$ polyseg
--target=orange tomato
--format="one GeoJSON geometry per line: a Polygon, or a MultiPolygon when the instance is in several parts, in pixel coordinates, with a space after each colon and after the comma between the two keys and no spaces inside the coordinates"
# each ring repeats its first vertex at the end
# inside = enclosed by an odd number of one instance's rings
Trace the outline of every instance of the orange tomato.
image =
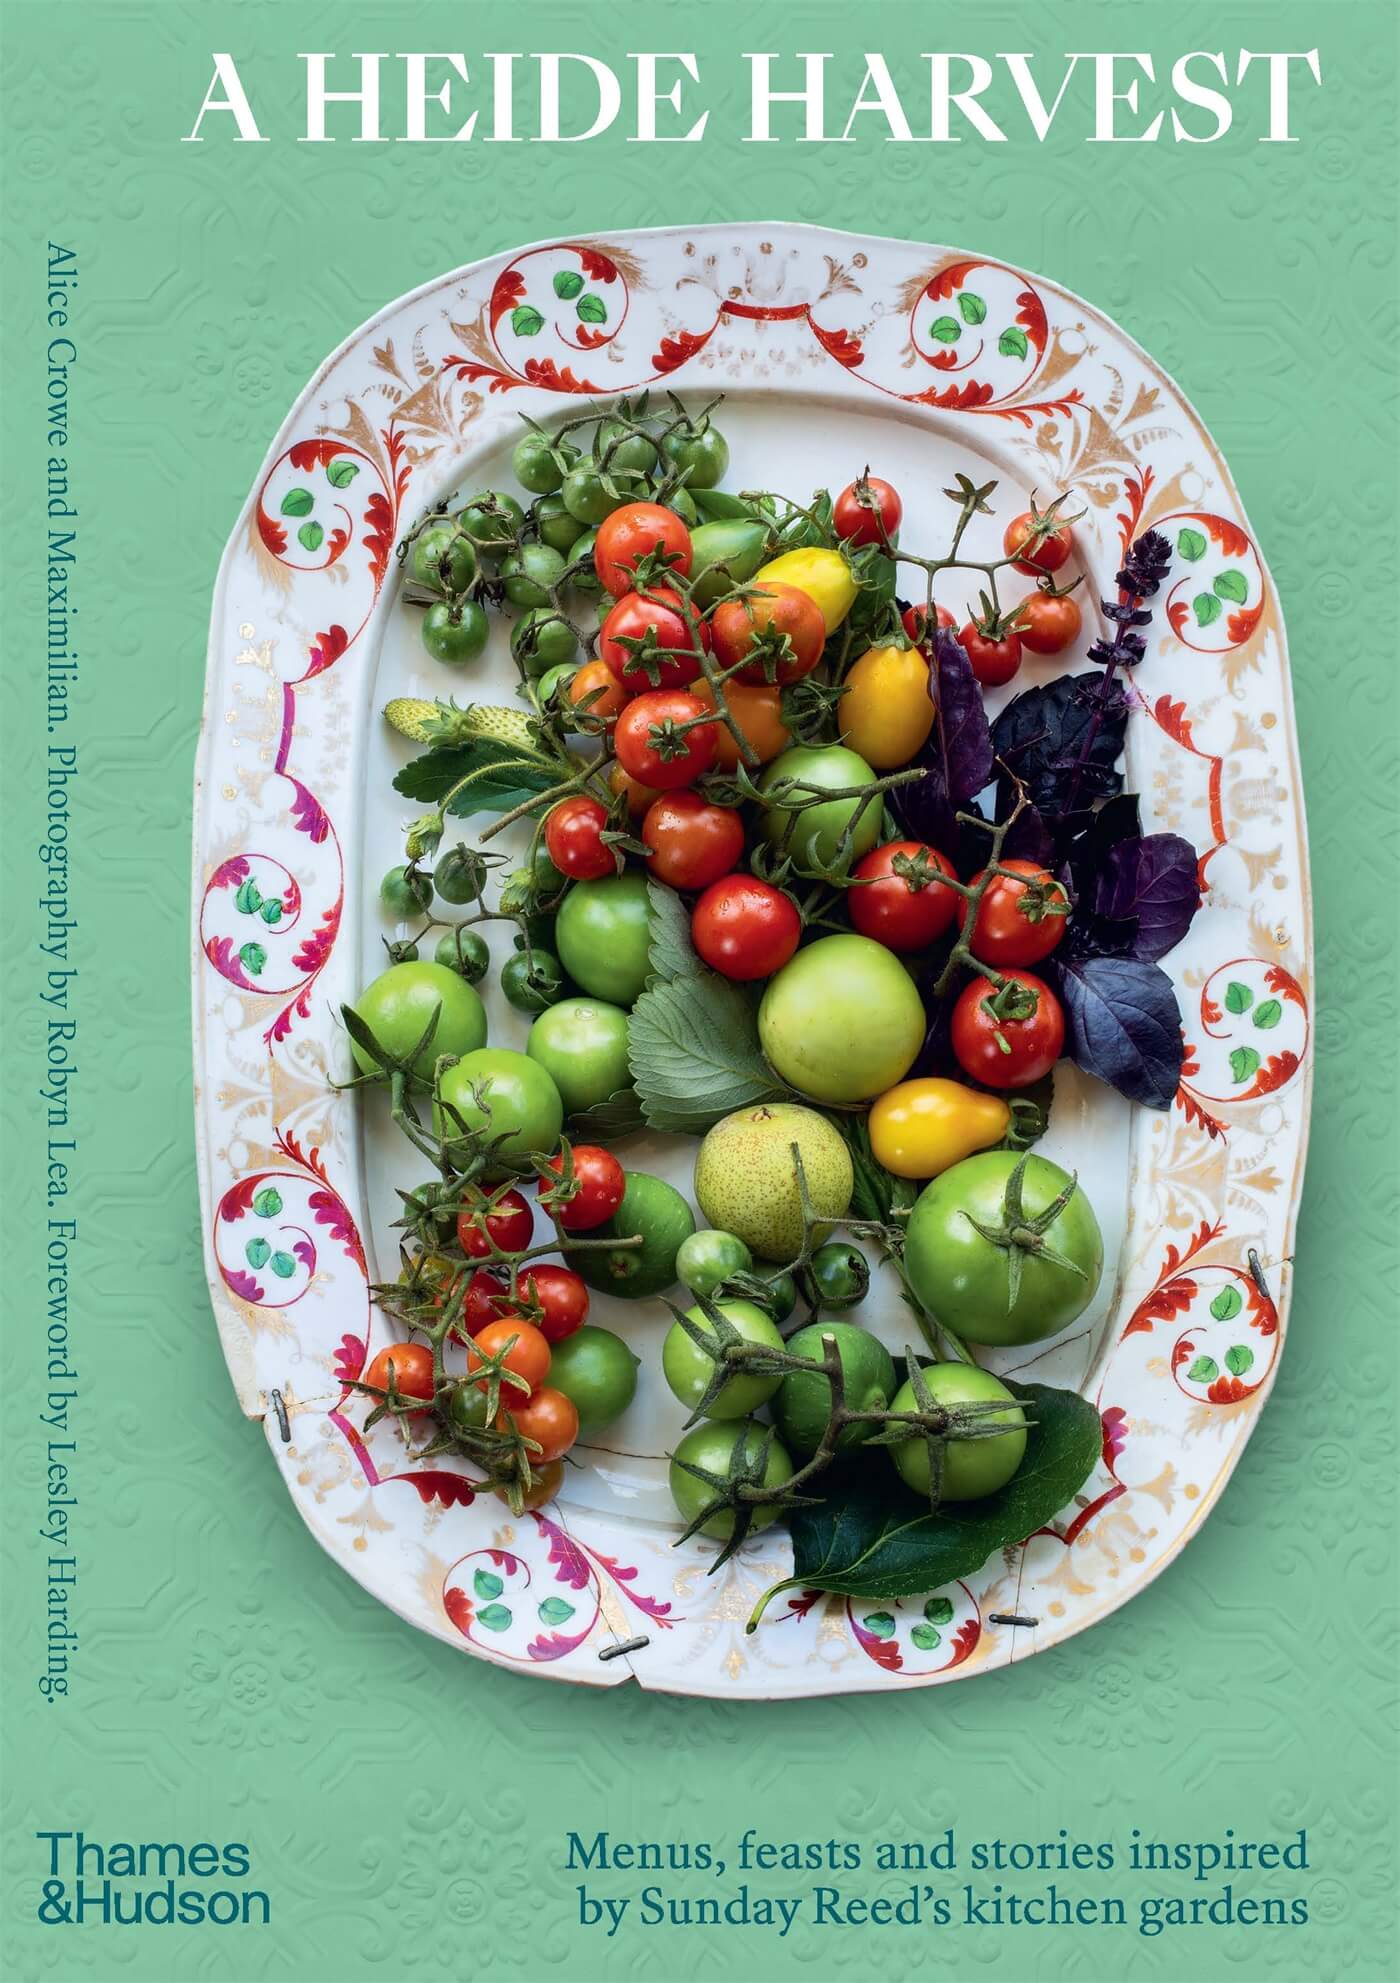
{"type": "MultiPolygon", "coordinates": [[[[536,1509],[556,1496],[563,1482],[565,1471],[563,1460],[557,1459],[542,1465],[536,1457],[532,1469],[534,1480],[522,1497],[522,1512],[536,1509]]],[[[501,1501],[509,1502],[509,1494],[506,1486],[498,1485],[491,1490],[501,1501]]]]}
{"type": "Polygon", "coordinates": [[[656,790],[637,782],[619,764],[615,764],[609,775],[610,788],[616,797],[625,795],[629,813],[636,817],[643,815],[661,794],[656,790]]]}
{"type": "MultiPolygon", "coordinates": [[[[762,764],[768,763],[790,745],[791,737],[781,720],[780,703],[781,689],[776,685],[746,683],[736,678],[723,685],[728,708],[762,764]]],[[[740,761],[738,746],[727,725],[719,724],[715,765],[725,771],[733,771],[740,761]]],[[[714,695],[707,681],[698,680],[689,691],[712,708],[715,703],[714,695]]]]}
{"type": "Polygon", "coordinates": [[[513,1428],[523,1437],[537,1443],[540,1449],[538,1456],[532,1457],[532,1465],[557,1460],[574,1444],[579,1432],[579,1414],[574,1402],[561,1391],[544,1386],[525,1401],[502,1406],[498,1421],[504,1429],[513,1428]]]}
{"type": "MultiPolygon", "coordinates": [[[[481,1329],[468,1347],[468,1374],[481,1370],[485,1357],[493,1357],[505,1349],[501,1372],[511,1372],[525,1381],[533,1394],[542,1383],[550,1368],[551,1352],[547,1338],[534,1324],[519,1316],[505,1316],[481,1329]]],[[[501,1401],[524,1402],[526,1394],[502,1375],[501,1401]]],[[[478,1380],[478,1389],[487,1390],[490,1376],[478,1380]]]]}
{"type": "Polygon", "coordinates": [[[392,1343],[378,1352],[365,1372],[362,1381],[378,1390],[387,1391],[389,1387],[391,1362],[395,1387],[401,1396],[431,1401],[434,1394],[432,1350],[424,1343],[392,1343]]]}
{"type": "Polygon", "coordinates": [[[575,708],[587,697],[593,696],[584,714],[595,722],[613,723],[629,699],[616,677],[602,660],[594,660],[581,666],[567,683],[566,693],[571,706],[575,708]]]}

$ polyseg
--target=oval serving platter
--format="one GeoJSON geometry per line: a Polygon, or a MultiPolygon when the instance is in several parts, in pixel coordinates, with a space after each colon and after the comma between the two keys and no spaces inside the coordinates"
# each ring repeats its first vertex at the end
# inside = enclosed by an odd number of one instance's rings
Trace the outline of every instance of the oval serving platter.
{"type": "MultiPolygon", "coordinates": [[[[370,1593],[415,1625],[476,1656],[559,1679],[742,1699],[893,1689],[960,1678],[1041,1652],[1122,1605],[1173,1560],[1219,1497],[1273,1384],[1282,1344],[1308,1116],[1313,974],[1304,818],[1280,603],[1222,457],[1179,389],[1106,317],[1050,281],[959,251],[786,224],[741,224],[540,244],[445,275],[381,311],[324,362],[275,438],[222,560],[213,608],[196,796],[193,948],[197,1141],[206,1267],[223,1348],[242,1409],[261,1423],[288,1490],[312,1534],[370,1593]],[[942,542],[951,512],[940,491],[959,470],[999,482],[987,542],[1033,490],[1074,496],[1088,624],[1131,539],[1153,527],[1173,544],[1128,727],[1128,783],[1142,794],[1146,829],[1183,833],[1196,848],[1205,901],[1187,939],[1163,961],[1177,989],[1188,1049],[1174,1108],[1152,1114],[1062,1065],[1046,1152],[1078,1169],[1100,1213],[1117,1274],[1069,1337],[1002,1357],[996,1368],[1079,1388],[1101,1411],[1100,1468],[1056,1522],[963,1583],[880,1607],[794,1590],[746,1636],[753,1601],[792,1567],[786,1535],[770,1529],[712,1577],[713,1544],[676,1546],[663,1459],[682,1421],[655,1368],[667,1314],[658,1304],[595,1302],[595,1318],[626,1333],[644,1361],[639,1399],[548,1508],[518,1520],[447,1460],[414,1470],[392,1426],[363,1434],[364,1400],[345,1386],[390,1334],[368,1287],[397,1270],[394,1187],[415,1181],[417,1162],[373,1105],[331,1086],[349,1067],[338,1010],[383,963],[375,881],[402,851],[393,773],[410,753],[377,714],[393,694],[508,700],[515,684],[502,622],[470,672],[438,669],[398,595],[395,543],[436,500],[502,480],[521,411],[546,424],[647,385],[697,404],[723,392],[733,488],[768,485],[800,498],[872,464],[904,492],[910,543],[942,542]]],[[[687,1185],[693,1143],[649,1135],[626,1144],[627,1161],[687,1185]]],[[[893,1292],[872,1296],[861,1316],[897,1348],[905,1332],[893,1292]]],[[[522,1045],[527,1022],[490,993],[492,1040],[522,1045]]],[[[1063,669],[1033,658],[1017,689],[1063,669]]]]}

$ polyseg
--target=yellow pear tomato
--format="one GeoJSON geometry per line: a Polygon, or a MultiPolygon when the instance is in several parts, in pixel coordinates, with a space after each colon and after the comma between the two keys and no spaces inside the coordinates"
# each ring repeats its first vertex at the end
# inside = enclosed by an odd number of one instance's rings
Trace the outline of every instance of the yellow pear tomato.
{"type": "Polygon", "coordinates": [[[929,1077],[905,1081],[887,1091],[872,1104],[868,1121],[871,1149],[877,1161],[898,1177],[923,1180],[935,1177],[962,1160],[1001,1141],[1011,1122],[1011,1110],[1005,1101],[945,1078],[929,1077]]]}
{"type": "Polygon", "coordinates": [[[870,649],[848,672],[838,711],[844,742],[879,772],[906,766],[924,744],[933,726],[935,711],[930,695],[929,664],[915,647],[882,646],[870,649]]]}
{"type": "Polygon", "coordinates": [[[786,552],[760,568],[750,583],[759,588],[767,581],[791,585],[811,598],[822,612],[827,634],[834,632],[847,617],[856,598],[858,589],[848,561],[840,551],[820,547],[803,547],[786,552]]]}

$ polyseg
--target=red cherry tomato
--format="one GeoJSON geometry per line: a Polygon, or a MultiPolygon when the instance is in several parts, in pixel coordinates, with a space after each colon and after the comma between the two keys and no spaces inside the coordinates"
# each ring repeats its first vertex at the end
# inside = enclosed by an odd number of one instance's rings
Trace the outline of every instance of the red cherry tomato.
{"type": "MultiPolygon", "coordinates": [[[[551,1355],[549,1344],[541,1330],[522,1317],[506,1315],[482,1329],[467,1350],[468,1375],[472,1375],[483,1368],[484,1359],[495,1356],[504,1351],[500,1367],[502,1372],[509,1371],[522,1378],[533,1393],[549,1373],[551,1355]]],[[[523,1402],[528,1393],[509,1383],[503,1375],[500,1388],[501,1403],[523,1402]]],[[[478,1380],[477,1389],[488,1389],[489,1375],[478,1380]]]]}
{"type": "Polygon", "coordinates": [[[1035,997],[1034,1011],[1023,1017],[997,1016],[990,1003],[1000,995],[990,981],[978,977],[966,987],[954,1006],[951,1021],[951,1044],[958,1063],[969,1076],[989,1087],[1006,1090],[1029,1086],[1049,1072],[1059,1058],[1064,1043],[1064,1019],[1060,1002],[1049,986],[1029,972],[1008,969],[1003,976],[1035,997]]]}
{"type": "Polygon", "coordinates": [[[1039,655],[1058,654],[1078,640],[1082,626],[1082,615],[1078,602],[1070,595],[1038,590],[1021,603],[1017,633],[1024,649],[1039,655]]]}
{"type": "Polygon", "coordinates": [[[775,682],[779,687],[803,678],[818,664],[827,638],[822,610],[810,596],[793,586],[770,580],[746,598],[726,601],[716,608],[710,623],[715,658],[726,668],[737,666],[747,656],[752,656],[737,679],[754,683],[775,682]]]}
{"type": "Polygon", "coordinates": [[[999,686],[1011,680],[1019,670],[1022,657],[1020,639],[1015,632],[1007,632],[999,638],[991,638],[972,622],[961,627],[958,638],[966,652],[975,678],[984,686],[999,686]]]}
{"type": "MultiPolygon", "coordinates": [[[[997,967],[1035,964],[1050,954],[1062,939],[1067,921],[1068,897],[1064,889],[1046,869],[1030,861],[1010,859],[998,864],[1013,873],[993,875],[979,903],[970,942],[977,959],[997,967]]],[[[967,922],[967,900],[959,896],[956,908],[960,927],[967,922]]],[[[975,886],[983,879],[980,872],[971,884],[975,886]]]]}
{"type": "Polygon", "coordinates": [[[680,596],[669,588],[648,588],[657,594],[654,600],[629,592],[612,607],[600,628],[598,653],[615,680],[631,695],[658,688],[679,688],[696,679],[701,672],[700,651],[708,645],[708,625],[699,621],[694,634],[686,618],[680,596]],[[623,644],[641,641],[640,647],[623,644]]]}
{"type": "Polygon", "coordinates": [[[881,544],[887,539],[893,540],[902,519],[903,509],[901,498],[889,482],[866,474],[840,492],[834,503],[834,527],[839,537],[852,545],[881,544]]]}
{"type": "Polygon", "coordinates": [[[364,1373],[362,1381],[378,1390],[388,1392],[390,1380],[390,1364],[396,1389],[402,1396],[431,1401],[434,1394],[432,1350],[425,1344],[409,1342],[387,1345],[377,1353],[364,1373]]]}
{"type": "MultiPolygon", "coordinates": [[[[928,638],[927,613],[924,605],[912,605],[903,609],[902,622],[907,637],[916,645],[923,646],[928,638]]],[[[934,609],[937,628],[955,632],[958,623],[951,611],[936,601],[934,609]]]]}
{"type": "Polygon", "coordinates": [[[538,1327],[550,1344],[560,1342],[584,1325],[589,1311],[589,1293],[580,1276],[571,1269],[548,1263],[531,1262],[516,1276],[516,1300],[539,1314],[538,1327]]]}
{"type": "Polygon", "coordinates": [[[1072,530],[1068,524],[1056,522],[1051,513],[1032,510],[1020,514],[1009,523],[1004,534],[1004,548],[1007,555],[1015,558],[1015,568],[1031,576],[1054,572],[1060,569],[1069,557],[1073,544],[1072,530]],[[1025,546],[1025,556],[1016,556],[1025,546]]]}
{"type": "Polygon", "coordinates": [[[681,727],[707,714],[705,703],[683,690],[657,690],[634,696],[618,719],[614,739],[615,753],[625,772],[640,783],[664,791],[695,783],[713,764],[718,742],[718,724],[712,719],[685,730],[681,727]]]}
{"type": "Polygon", "coordinates": [[[699,890],[733,871],[744,851],[744,828],[737,810],[710,804],[692,790],[661,794],[648,809],[642,824],[641,838],[652,851],[646,866],[657,879],[678,890],[699,890]]]}
{"type": "Polygon", "coordinates": [[[801,931],[800,915],[791,900],[778,889],[747,874],[733,874],[708,886],[695,905],[691,921],[692,942],[704,962],[725,977],[738,981],[749,981],[770,976],[788,962],[797,948],[801,931]]]}
{"type": "Polygon", "coordinates": [[[571,1398],[556,1388],[544,1386],[523,1402],[504,1402],[497,1422],[505,1429],[513,1429],[526,1439],[535,1442],[541,1450],[530,1456],[532,1468],[558,1460],[577,1440],[579,1429],[579,1413],[571,1398]]]}
{"type": "Polygon", "coordinates": [[[457,1215],[457,1237],[464,1253],[470,1258],[489,1258],[492,1242],[501,1252],[519,1252],[529,1247],[533,1231],[533,1217],[529,1204],[517,1189],[512,1188],[501,1195],[490,1209],[462,1210],[457,1215]]]}
{"type": "MultiPolygon", "coordinates": [[[[558,1223],[568,1232],[584,1232],[605,1223],[620,1206],[625,1187],[625,1174],[616,1156],[600,1146],[574,1145],[571,1149],[575,1194],[557,1206],[558,1223]]],[[[541,1205],[554,1210],[552,1189],[542,1179],[539,1193],[541,1205]]],[[[562,1177],[566,1168],[561,1152],[549,1160],[550,1168],[562,1177]]]]}
{"type": "Polygon", "coordinates": [[[600,802],[584,794],[561,801],[547,815],[544,828],[544,841],[549,856],[560,873],[577,880],[592,880],[616,873],[619,867],[613,851],[601,838],[608,825],[608,813],[600,802]]]}
{"type": "Polygon", "coordinates": [[[854,929],[897,953],[914,952],[929,946],[950,924],[961,898],[936,878],[940,874],[956,879],[955,869],[939,852],[917,841],[892,841],[873,850],[856,865],[846,899],[854,929]]]}
{"type": "Polygon", "coordinates": [[[467,1284],[460,1317],[452,1333],[459,1337],[474,1337],[490,1323],[498,1319],[509,1305],[509,1286],[506,1273],[498,1269],[482,1267],[475,1270],[467,1284]]]}
{"type": "Polygon", "coordinates": [[[642,560],[650,558],[685,577],[691,569],[692,548],[689,530],[678,514],[657,504],[640,502],[625,505],[611,513],[598,527],[593,556],[598,578],[613,597],[621,597],[633,590],[637,567],[642,560]]]}

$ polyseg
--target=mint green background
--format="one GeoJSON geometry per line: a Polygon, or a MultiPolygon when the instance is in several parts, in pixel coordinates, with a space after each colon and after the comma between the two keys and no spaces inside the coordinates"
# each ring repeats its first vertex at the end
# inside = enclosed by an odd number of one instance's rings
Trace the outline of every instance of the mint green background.
{"type": "Polygon", "coordinates": [[[1395,878],[1366,852],[1396,846],[1397,718],[1394,613],[1397,11],[1390,1],[1200,7],[711,5],[703,9],[543,3],[515,12],[448,7],[6,3],[6,105],[4,784],[7,983],[4,1601],[6,1958],[11,1976],[336,1980],[398,1974],[814,1977],[888,1969],[1017,1977],[1391,1977],[1395,1972],[1395,878]],[[440,269],[539,236],[743,212],[949,241],[1050,273],[1110,312],[1179,378],[1225,450],[1284,597],[1312,829],[1319,974],[1315,1123],[1288,1352],[1273,1401],[1221,1508],[1170,1573],[1095,1631],[1023,1667],[932,1693],[758,1707],[591,1693],[500,1674],[415,1634],[368,1600],[306,1536],[227,1383],[202,1283],[190,1114],[186,913],[191,765],[201,699],[208,595],[224,538],[271,434],[319,358],[376,307],[440,269]],[[753,1821],[771,1838],[934,1834],[956,1819],[970,1835],[1122,1837],[1134,1822],[1166,1837],[1311,1830],[1313,1926],[1289,1933],[881,1935],[578,1935],[560,1847],[568,1826],[667,1839],[719,1835],[753,1821]],[[75,457],[82,497],[82,1222],[82,1643],[75,1700],[47,1709],[34,1690],[38,1153],[32,1100],[41,518],[36,510],[43,250],[47,233],[81,252],[75,457]],[[1082,109],[1045,145],[744,149],[727,143],[744,109],[739,49],[860,48],[871,41],[897,63],[924,48],[1154,48],[1321,47],[1325,90],[1298,89],[1295,147],[1258,146],[1258,96],[1217,146],[1084,147],[1082,109]],[[565,47],[607,54],[682,43],[699,51],[713,117],[705,145],[652,154],[610,138],[576,149],[298,147],[299,49],[565,47]],[[275,1908],[270,1932],[52,1930],[36,1927],[40,1825],[109,1838],[246,1838],[275,1908]],[[216,47],[236,51],[274,144],[183,146],[216,47]]]}

